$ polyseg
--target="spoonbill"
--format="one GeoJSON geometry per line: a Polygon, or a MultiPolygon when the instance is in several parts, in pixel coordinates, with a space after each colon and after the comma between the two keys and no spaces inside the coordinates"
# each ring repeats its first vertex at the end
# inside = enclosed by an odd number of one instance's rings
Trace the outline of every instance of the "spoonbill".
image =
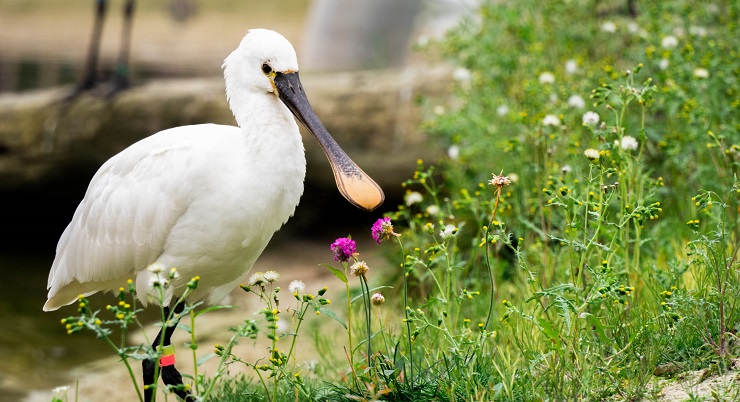
{"type": "MultiPolygon", "coordinates": [[[[381,188],[349,158],[329,134],[311,108],[299,79],[296,52],[288,41],[275,31],[252,28],[223,63],[227,99],[238,126],[207,124],[177,127],[159,132],[132,145],[104,163],[92,179],[84,197],[58,243],[48,280],[48,300],[42,309],[50,311],[75,302],[79,294],[86,296],[102,291],[115,291],[132,279],[139,299],[144,306],[150,303],[151,283],[157,277],[147,267],[156,263],[168,268],[176,267],[181,275],[170,282],[164,311],[169,315],[169,304],[183,294],[191,277],[200,276],[200,283],[186,302],[204,301],[209,304],[217,303],[241,282],[276,231],[292,216],[302,194],[306,165],[304,150],[296,119],[304,125],[318,141],[330,162],[339,191],[353,205],[368,212],[376,208],[385,200],[381,188]]],[[[168,385],[182,384],[182,378],[173,365],[162,364],[162,379],[168,385]]],[[[142,362],[145,385],[154,384],[154,361],[146,360],[142,362]]],[[[174,327],[165,327],[163,347],[169,345],[174,327]]],[[[152,387],[145,387],[145,401],[153,401],[152,387]]],[[[195,400],[187,390],[177,394],[186,401],[195,400]]],[[[151,346],[158,347],[161,331],[151,346]]],[[[184,304],[175,304],[175,311],[182,311],[184,304]]]]}

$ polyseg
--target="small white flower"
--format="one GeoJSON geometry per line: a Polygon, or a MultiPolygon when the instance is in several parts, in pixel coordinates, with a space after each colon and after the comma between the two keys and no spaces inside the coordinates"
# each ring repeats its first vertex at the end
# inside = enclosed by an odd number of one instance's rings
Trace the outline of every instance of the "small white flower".
{"type": "Polygon", "coordinates": [[[295,292],[301,293],[304,291],[305,287],[305,283],[299,280],[294,280],[289,284],[288,289],[290,293],[297,293],[295,292]]]}
{"type": "Polygon", "coordinates": [[[615,23],[610,21],[605,21],[601,26],[601,30],[608,33],[615,33],[617,29],[617,27],[615,23]]]}
{"type": "Polygon", "coordinates": [[[434,205],[431,205],[426,208],[426,213],[430,215],[431,216],[435,216],[439,214],[440,210],[438,206],[434,205]]]}
{"type": "Polygon", "coordinates": [[[280,277],[280,274],[277,272],[272,270],[268,270],[270,271],[266,271],[263,275],[265,280],[266,281],[270,283],[277,281],[280,277]]]}
{"type": "Polygon", "coordinates": [[[576,60],[572,59],[570,59],[566,61],[565,65],[565,69],[566,73],[571,74],[575,74],[578,70],[578,66],[576,60]]]}
{"type": "Polygon", "coordinates": [[[598,150],[591,148],[588,149],[584,151],[584,155],[590,160],[594,161],[599,159],[600,155],[598,150]]]}
{"type": "Polygon", "coordinates": [[[511,183],[515,183],[517,182],[519,177],[518,176],[516,173],[509,173],[507,177],[508,177],[511,183]]]}
{"type": "Polygon", "coordinates": [[[458,160],[459,158],[460,150],[458,145],[451,145],[448,149],[448,157],[453,160],[458,160]]]}
{"type": "Polygon", "coordinates": [[[689,29],[689,33],[696,36],[703,37],[707,35],[707,29],[703,27],[699,26],[691,26],[689,29]]]}
{"type": "Polygon", "coordinates": [[[404,197],[404,199],[406,206],[410,206],[414,204],[419,203],[423,201],[423,197],[421,193],[414,191],[410,191],[412,192],[407,192],[404,197]]]}
{"type": "Polygon", "coordinates": [[[554,104],[556,104],[557,103],[559,99],[556,93],[551,93],[549,97],[550,102],[554,104]]]}
{"type": "Polygon", "coordinates": [[[701,68],[696,68],[693,73],[696,78],[700,78],[704,79],[709,77],[709,72],[707,69],[701,68]]]}
{"type": "Polygon", "coordinates": [[[353,264],[350,268],[350,272],[353,276],[357,276],[358,277],[363,275],[369,271],[369,268],[365,261],[357,261],[357,262],[353,264]]]}
{"type": "Polygon", "coordinates": [[[571,96],[570,96],[567,102],[570,107],[578,109],[581,109],[585,107],[585,102],[583,98],[579,95],[575,94],[571,96]]]}
{"type": "Polygon", "coordinates": [[[599,121],[599,115],[595,112],[591,111],[587,111],[582,117],[582,124],[586,126],[595,126],[599,121]]]}
{"type": "Polygon", "coordinates": [[[52,393],[56,395],[64,394],[68,391],[69,387],[70,386],[58,386],[52,390],[52,393]]]}
{"type": "Polygon", "coordinates": [[[561,167],[561,170],[562,174],[566,174],[571,172],[572,171],[572,167],[570,165],[566,164],[561,167]]]}
{"type": "Polygon", "coordinates": [[[249,286],[260,285],[266,282],[266,280],[263,272],[256,272],[250,276],[248,282],[249,286]]]}
{"type": "Polygon", "coordinates": [[[666,70],[669,66],[669,60],[665,58],[662,58],[659,62],[659,68],[662,70],[666,70]]]}
{"type": "Polygon", "coordinates": [[[555,76],[550,72],[544,72],[540,74],[539,78],[539,82],[545,84],[553,84],[555,81],[555,76]]]}
{"type": "Polygon", "coordinates": [[[634,137],[630,136],[623,136],[620,142],[620,147],[624,150],[636,150],[638,147],[638,142],[634,137]]]}
{"type": "Polygon", "coordinates": [[[443,106],[439,105],[438,105],[433,108],[433,112],[437,115],[442,115],[445,113],[445,109],[443,106]]]}
{"type": "Polygon", "coordinates": [[[556,116],[552,114],[547,114],[543,119],[542,124],[546,126],[558,126],[561,124],[560,119],[556,116]]]}
{"type": "Polygon", "coordinates": [[[455,80],[464,84],[469,83],[471,80],[472,75],[470,71],[470,70],[460,67],[456,69],[455,69],[453,73],[453,77],[455,80]]]}
{"type": "Polygon", "coordinates": [[[639,33],[639,26],[637,23],[633,22],[629,22],[627,25],[627,28],[630,33],[635,34],[639,33]]]}
{"type": "Polygon", "coordinates": [[[502,117],[507,115],[509,112],[509,107],[506,105],[499,105],[497,109],[497,114],[502,117]]]}
{"type": "Polygon", "coordinates": [[[670,49],[674,48],[678,45],[678,41],[676,37],[671,35],[667,35],[669,36],[664,37],[661,42],[661,46],[665,49],[670,49]]]}
{"type": "Polygon", "coordinates": [[[447,224],[440,232],[440,236],[443,240],[455,235],[456,234],[458,229],[453,225],[451,224],[447,224]]]}
{"type": "Polygon", "coordinates": [[[157,274],[161,273],[165,270],[165,266],[163,264],[159,263],[153,263],[147,267],[147,270],[152,273],[157,274]]]}
{"type": "Polygon", "coordinates": [[[149,288],[155,288],[160,287],[164,288],[168,286],[169,282],[168,279],[160,277],[158,273],[154,275],[149,277],[149,282],[148,280],[149,288]]]}

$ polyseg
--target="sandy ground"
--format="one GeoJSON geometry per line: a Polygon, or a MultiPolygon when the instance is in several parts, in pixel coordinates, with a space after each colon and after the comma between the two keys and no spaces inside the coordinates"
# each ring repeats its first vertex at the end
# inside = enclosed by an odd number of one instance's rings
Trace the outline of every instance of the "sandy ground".
{"type": "MultiPolygon", "coordinates": [[[[306,283],[306,290],[314,293],[326,285],[329,289],[326,295],[332,302],[330,308],[342,317],[344,286],[321,264],[329,263],[337,267],[326,242],[297,242],[285,241],[262,256],[255,265],[251,272],[275,270],[282,274],[278,284],[283,288],[281,308],[283,318],[289,318],[289,308],[296,306],[287,291],[288,284],[296,278],[306,283]]],[[[75,381],[79,381],[78,401],[132,401],[138,399],[125,367],[115,356],[72,369],[68,374],[69,382],[59,386],[70,386],[69,400],[74,400],[75,381]]],[[[240,289],[236,289],[227,301],[236,308],[200,315],[196,321],[196,341],[200,346],[197,352],[198,358],[211,353],[215,344],[226,344],[232,333],[227,330],[245,320],[261,317],[253,313],[263,307],[254,294],[246,294],[240,289]]],[[[304,376],[311,375],[309,367],[326,363],[315,349],[311,334],[317,326],[325,333],[329,332],[332,336],[344,334],[343,328],[330,317],[309,314],[301,330],[297,347],[297,363],[304,376]]],[[[256,342],[244,338],[234,350],[236,355],[247,361],[255,362],[268,356],[268,340],[262,333],[256,342]]],[[[176,332],[173,342],[177,349],[176,356],[180,372],[191,374],[193,370],[191,350],[182,345],[189,341],[189,334],[182,330],[176,332]]],[[[358,250],[369,250],[360,255],[377,272],[388,268],[388,264],[380,254],[383,247],[376,245],[371,241],[358,244],[358,250]]],[[[52,389],[33,390],[21,400],[27,402],[49,402],[52,389]]],[[[218,358],[212,358],[199,368],[199,372],[214,375],[218,362],[218,358]]],[[[230,375],[242,372],[253,373],[242,365],[236,364],[229,367],[230,375]]],[[[135,333],[129,339],[132,344],[145,343],[143,333],[135,333]]],[[[284,337],[278,344],[279,349],[288,350],[291,337],[284,337]]],[[[137,380],[141,382],[141,363],[134,361],[133,365],[137,380]]],[[[158,329],[153,326],[147,330],[149,338],[155,336],[158,329]]],[[[343,337],[338,341],[335,352],[342,353],[340,345],[344,345],[343,337]]],[[[89,332],[75,336],[88,336],[94,342],[89,332]]]]}

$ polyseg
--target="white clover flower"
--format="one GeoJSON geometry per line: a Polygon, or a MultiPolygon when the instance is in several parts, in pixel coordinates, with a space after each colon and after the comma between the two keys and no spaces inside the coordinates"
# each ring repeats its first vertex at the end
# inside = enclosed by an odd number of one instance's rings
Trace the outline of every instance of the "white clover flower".
{"type": "Polygon", "coordinates": [[[426,213],[430,215],[431,216],[435,216],[439,214],[440,212],[440,210],[438,206],[434,205],[431,205],[426,208],[426,213]]]}
{"type": "Polygon", "coordinates": [[[585,102],[583,98],[579,95],[577,94],[573,94],[575,95],[570,96],[567,102],[568,105],[573,108],[580,109],[584,108],[585,106],[585,102]]]}
{"type": "Polygon", "coordinates": [[[294,280],[289,284],[288,289],[290,293],[301,293],[304,291],[305,287],[305,283],[299,280],[294,280]]]}
{"type": "Polygon", "coordinates": [[[440,236],[443,240],[455,235],[457,233],[458,229],[454,225],[450,224],[447,224],[440,232],[440,236]]]}
{"type": "Polygon", "coordinates": [[[594,161],[599,159],[600,155],[598,150],[591,148],[590,148],[586,150],[585,149],[584,154],[589,160],[594,161]]]}
{"type": "Polygon", "coordinates": [[[578,66],[576,60],[572,59],[570,59],[565,62],[565,69],[566,73],[571,74],[578,72],[578,66]]]}
{"type": "Polygon", "coordinates": [[[669,66],[669,60],[665,58],[662,58],[659,62],[659,68],[662,70],[666,70],[669,66]]]}
{"type": "Polygon", "coordinates": [[[266,282],[272,283],[280,279],[280,274],[277,272],[273,270],[268,270],[270,271],[266,271],[263,275],[266,282]]]}
{"type": "Polygon", "coordinates": [[[702,68],[698,68],[694,70],[693,75],[697,78],[699,78],[704,79],[709,77],[709,71],[706,69],[702,68]]]}
{"type": "Polygon", "coordinates": [[[357,277],[361,276],[365,274],[369,271],[369,268],[365,261],[357,261],[357,262],[353,264],[350,268],[350,272],[353,276],[357,276],[357,277]]]}
{"type": "Polygon", "coordinates": [[[256,272],[249,277],[248,284],[251,286],[260,285],[266,282],[266,280],[263,272],[256,272]]]}
{"type": "Polygon", "coordinates": [[[544,72],[540,74],[539,78],[539,82],[543,84],[553,84],[555,81],[555,76],[550,72],[544,72]]]}
{"type": "Polygon", "coordinates": [[[615,23],[610,21],[606,21],[601,25],[601,29],[603,32],[610,33],[614,33],[617,31],[617,27],[615,23]]]}
{"type": "Polygon", "coordinates": [[[669,35],[665,37],[664,37],[661,42],[661,46],[665,49],[670,49],[675,48],[678,44],[678,40],[675,36],[669,35]]]}
{"type": "Polygon", "coordinates": [[[638,142],[634,137],[630,136],[623,136],[621,140],[619,142],[620,147],[624,150],[636,150],[638,147],[638,142]]]}
{"type": "Polygon", "coordinates": [[[460,149],[458,145],[457,145],[452,144],[448,149],[448,157],[452,160],[457,160],[459,159],[460,149]]]}
{"type": "Polygon", "coordinates": [[[582,124],[586,126],[595,126],[599,121],[599,115],[595,112],[591,111],[587,111],[582,117],[582,124]]]}
{"type": "Polygon", "coordinates": [[[547,114],[543,119],[542,124],[546,126],[558,126],[561,124],[560,119],[556,116],[552,114],[547,114]]]}
{"type": "Polygon", "coordinates": [[[509,107],[506,105],[499,105],[497,109],[497,114],[502,117],[507,115],[509,112],[509,107]]]}
{"type": "Polygon", "coordinates": [[[414,191],[410,191],[412,192],[407,192],[404,197],[404,199],[406,206],[410,206],[414,204],[419,203],[423,201],[423,197],[421,193],[414,191]]]}
{"type": "Polygon", "coordinates": [[[153,263],[147,267],[147,270],[152,273],[157,274],[161,273],[165,270],[165,266],[163,264],[159,263],[153,263]]]}
{"type": "Polygon", "coordinates": [[[371,296],[371,302],[374,306],[378,306],[382,305],[385,301],[385,299],[383,295],[381,293],[377,292],[371,296]]]}

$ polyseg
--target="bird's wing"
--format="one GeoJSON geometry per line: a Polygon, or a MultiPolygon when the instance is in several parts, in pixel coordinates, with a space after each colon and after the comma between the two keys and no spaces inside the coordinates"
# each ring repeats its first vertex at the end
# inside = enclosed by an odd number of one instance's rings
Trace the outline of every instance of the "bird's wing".
{"type": "Polygon", "coordinates": [[[190,205],[187,186],[193,158],[197,156],[197,152],[190,152],[195,145],[187,141],[172,141],[165,135],[158,138],[150,137],[135,144],[107,161],[94,176],[83,199],[59,241],[48,281],[49,295],[48,309],[53,308],[52,298],[66,286],[64,299],[71,296],[73,300],[57,300],[59,306],[73,302],[76,295],[89,293],[93,290],[102,290],[99,284],[132,278],[135,271],[143,269],[155,261],[162,252],[169,232],[190,205]]]}

